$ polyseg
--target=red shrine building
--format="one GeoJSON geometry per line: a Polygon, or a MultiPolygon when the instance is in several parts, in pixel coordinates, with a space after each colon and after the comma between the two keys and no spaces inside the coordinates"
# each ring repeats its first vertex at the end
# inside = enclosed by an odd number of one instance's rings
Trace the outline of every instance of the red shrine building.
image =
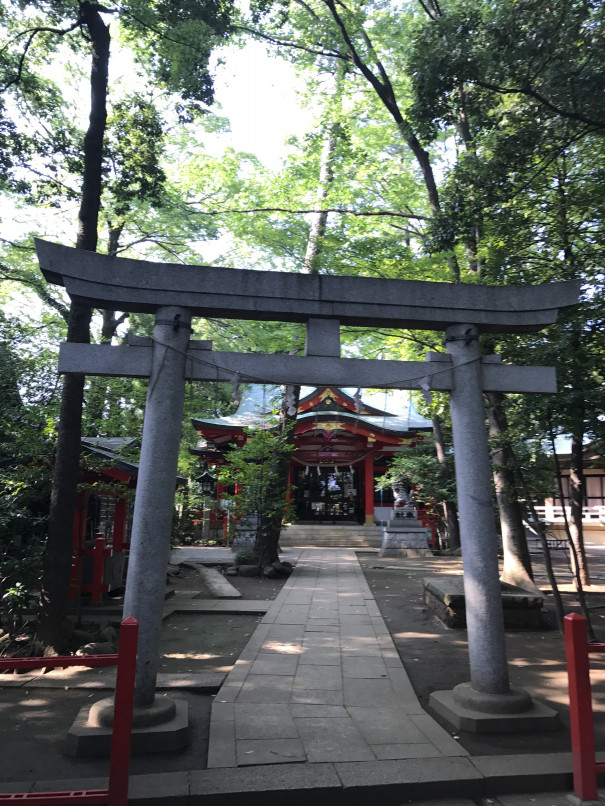
{"type": "MultiPolygon", "coordinates": [[[[295,433],[295,444],[290,470],[290,481],[294,488],[293,498],[298,522],[315,523],[349,522],[371,524],[388,520],[392,514],[393,500],[390,490],[375,491],[375,480],[387,470],[393,457],[405,447],[415,446],[431,432],[431,422],[418,414],[409,395],[405,401],[401,413],[395,414],[362,401],[358,394],[351,395],[338,387],[321,387],[300,398],[295,433]]],[[[227,417],[212,419],[195,418],[191,422],[201,438],[193,452],[210,465],[217,467],[220,483],[220,466],[228,462],[229,449],[246,443],[246,428],[275,428],[270,418],[272,390],[254,385],[243,397],[236,413],[227,417]]]]}
{"type": "Polygon", "coordinates": [[[82,593],[89,594],[93,603],[101,603],[104,593],[123,587],[126,570],[126,560],[129,543],[129,530],[139,465],[121,458],[121,452],[136,441],[128,438],[96,438],[82,437],[81,444],[83,456],[93,460],[85,463],[86,467],[80,474],[80,488],[76,500],[73,529],[73,554],[69,595],[70,601],[77,601],[82,593]]]}

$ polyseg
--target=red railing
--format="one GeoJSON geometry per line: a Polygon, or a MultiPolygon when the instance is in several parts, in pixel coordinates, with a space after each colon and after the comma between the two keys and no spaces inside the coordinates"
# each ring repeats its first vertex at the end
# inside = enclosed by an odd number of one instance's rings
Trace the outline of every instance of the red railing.
{"type": "Polygon", "coordinates": [[[564,625],[570,706],[570,725],[572,750],[574,794],[582,801],[596,801],[598,797],[597,790],[597,774],[605,771],[605,762],[596,762],[591,686],[590,680],[589,653],[605,653],[605,643],[589,643],[587,639],[586,620],[578,614],[573,613],[564,618],[564,625]]]}
{"type": "Polygon", "coordinates": [[[43,806],[65,806],[69,804],[105,804],[109,806],[126,806],[128,798],[128,782],[130,759],[134,682],[138,633],[138,620],[126,617],[121,623],[119,647],[119,653],[93,656],[65,656],[0,659],[0,670],[11,669],[31,669],[51,667],[87,666],[91,667],[117,665],[117,673],[114,703],[114,717],[111,744],[110,767],[108,788],[100,790],[80,790],[56,792],[47,792],[0,794],[0,803],[25,803],[43,806]]]}

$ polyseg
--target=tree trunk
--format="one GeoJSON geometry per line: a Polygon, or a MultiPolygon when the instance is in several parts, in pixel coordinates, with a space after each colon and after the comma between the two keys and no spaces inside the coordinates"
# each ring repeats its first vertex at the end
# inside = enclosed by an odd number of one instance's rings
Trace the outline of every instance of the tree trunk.
{"type": "MultiPolygon", "coordinates": [[[[556,449],[554,430],[550,422],[549,427],[551,444],[555,463],[556,476],[558,481],[559,494],[562,506],[565,525],[565,530],[570,547],[572,569],[573,569],[577,593],[582,613],[586,621],[588,639],[591,643],[597,640],[592,626],[590,612],[588,608],[584,591],[584,584],[590,584],[587,565],[582,538],[577,544],[572,535],[566,509],[566,498],[564,494],[561,469],[556,449]]],[[[572,456],[574,452],[574,442],[578,442],[581,451],[583,428],[580,428],[580,436],[576,433],[572,439],[572,456]]],[[[583,416],[584,412],[582,403],[580,410],[583,416]]]]}
{"type": "Polygon", "coordinates": [[[504,397],[501,393],[486,393],[490,437],[497,443],[492,450],[493,475],[500,518],[503,547],[503,566],[501,574],[501,581],[534,592],[539,592],[533,580],[533,574],[523,519],[514,472],[515,460],[514,452],[506,440],[508,425],[506,415],[502,405],[504,397]]]}
{"type": "MultiPolygon", "coordinates": [[[[575,394],[575,405],[573,405],[573,416],[569,489],[570,519],[565,514],[565,500],[561,493],[561,503],[564,509],[565,524],[569,539],[572,543],[572,563],[579,591],[584,586],[591,585],[583,537],[582,513],[584,493],[584,472],[583,445],[585,410],[584,396],[580,393],[583,387],[583,378],[581,365],[573,363],[572,384],[575,394]]],[[[574,276],[578,275],[575,259],[569,216],[567,183],[568,177],[567,161],[564,152],[558,161],[557,194],[559,205],[558,213],[560,234],[565,263],[569,266],[574,276]]],[[[582,355],[581,337],[578,333],[571,338],[571,355],[582,355]]],[[[551,426],[551,435],[554,449],[554,437],[551,426]]]]}
{"type": "MultiPolygon", "coordinates": [[[[316,196],[316,212],[312,214],[303,267],[304,273],[320,273],[319,261],[329,213],[321,209],[326,199],[334,177],[332,161],[336,143],[336,133],[334,123],[331,119],[327,125],[324,135],[320,160],[320,171],[316,196]]],[[[280,416],[280,446],[273,454],[267,487],[266,500],[282,500],[285,496],[288,484],[292,453],[294,448],[294,435],[301,386],[289,385],[285,387],[280,416]]],[[[261,570],[279,559],[278,550],[283,518],[283,509],[276,509],[268,516],[260,516],[255,549],[259,556],[259,566],[261,570]]],[[[335,78],[334,98],[339,100],[342,84],[342,76],[339,72],[335,78]]]]}
{"type": "MultiPolygon", "coordinates": [[[[83,376],[66,375],[64,379],[49,515],[48,534],[42,573],[42,587],[38,617],[37,635],[38,651],[46,655],[61,654],[67,650],[67,623],[69,588],[73,549],[73,523],[78,480],[84,380],[83,376]]],[[[96,7],[87,1],[80,4],[80,20],[91,40],[91,110],[83,147],[84,167],[76,247],[96,252],[98,233],[98,220],[102,183],[102,155],[107,113],[106,108],[110,36],[109,31],[96,7]]],[[[68,341],[90,342],[89,330],[92,311],[88,306],[72,301],[68,324],[68,341]]]]}
{"type": "MultiPolygon", "coordinates": [[[[449,548],[454,549],[460,548],[460,543],[459,524],[456,503],[451,501],[445,501],[443,505],[449,548]]],[[[435,415],[432,420],[433,424],[433,431],[436,453],[440,466],[440,476],[444,479],[449,479],[452,474],[446,460],[446,455],[441,420],[439,416],[435,415]]]]}
{"type": "MultiPolygon", "coordinates": [[[[300,386],[288,385],[284,390],[280,415],[280,440],[277,448],[273,453],[265,495],[265,500],[269,502],[283,500],[287,492],[289,472],[294,444],[294,435],[300,391],[300,386]]],[[[272,512],[260,518],[255,549],[259,556],[259,566],[261,570],[279,559],[278,550],[284,512],[282,507],[272,508],[272,512]]]]}
{"type": "Polygon", "coordinates": [[[328,213],[322,208],[325,204],[330,188],[334,181],[333,160],[337,140],[335,122],[331,114],[331,106],[334,102],[341,112],[343,79],[343,68],[340,64],[334,77],[334,87],[328,107],[328,120],[323,135],[319,177],[316,195],[316,212],[311,215],[311,219],[303,268],[303,273],[320,273],[319,259],[322,249],[322,240],[325,234],[328,217],[328,213]]]}
{"type": "Polygon", "coordinates": [[[326,200],[334,176],[331,162],[334,152],[336,139],[333,124],[329,123],[324,139],[320,161],[320,173],[316,201],[317,212],[312,215],[303,269],[304,273],[319,273],[318,259],[321,253],[321,242],[326,230],[328,215],[326,211],[320,209],[326,200]]]}
{"type": "MultiPolygon", "coordinates": [[[[106,408],[109,388],[106,379],[100,376],[90,378],[88,391],[86,397],[86,412],[87,432],[89,436],[98,436],[104,433],[102,421],[106,408]]],[[[118,316],[114,310],[103,309],[102,314],[102,326],[100,343],[105,344],[111,344],[119,326],[128,318],[129,314],[125,313],[118,316]]],[[[124,225],[123,223],[115,227],[110,225],[108,243],[108,255],[114,256],[118,253],[119,241],[124,225]]]]}
{"type": "MultiPolygon", "coordinates": [[[[588,564],[584,545],[583,534],[582,514],[584,494],[584,484],[583,431],[572,433],[570,474],[569,481],[570,515],[569,524],[570,537],[576,549],[577,565],[576,571],[579,575],[583,587],[591,584],[588,564]]],[[[561,502],[565,507],[565,501],[561,502]]]]}

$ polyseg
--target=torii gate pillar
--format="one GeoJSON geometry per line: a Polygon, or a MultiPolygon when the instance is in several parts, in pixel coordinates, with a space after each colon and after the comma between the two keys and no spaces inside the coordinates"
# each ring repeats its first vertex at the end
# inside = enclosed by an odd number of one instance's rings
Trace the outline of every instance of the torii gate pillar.
{"type": "MultiPolygon", "coordinates": [[[[139,623],[133,719],[134,729],[155,728],[156,732],[144,746],[147,751],[164,750],[176,750],[188,744],[188,711],[186,701],[163,697],[155,698],[160,638],[163,614],[166,571],[169,560],[171,532],[184,403],[187,353],[191,328],[191,312],[186,308],[174,306],[160,306],[156,312],[151,361],[130,545],[129,567],[123,611],[124,617],[135,617],[139,623]]],[[[89,755],[89,724],[109,730],[113,721],[114,697],[96,702],[91,710],[87,726],[74,725],[69,734],[77,755],[89,755]]]]}
{"type": "MultiPolygon", "coordinates": [[[[445,332],[446,350],[451,357],[453,369],[453,387],[450,393],[450,406],[455,454],[457,489],[462,550],[471,681],[457,686],[452,693],[455,705],[480,711],[507,713],[519,713],[534,708],[533,702],[528,693],[510,688],[506,653],[499,576],[496,533],[489,450],[482,395],[482,366],[476,325],[451,325],[445,332]]],[[[432,704],[439,710],[439,691],[432,704]]]]}
{"type": "MultiPolygon", "coordinates": [[[[158,596],[156,580],[164,580],[169,559],[175,485],[181,436],[185,383],[185,365],[191,326],[191,312],[185,308],[166,306],[157,309],[154,332],[153,358],[144,419],[139,473],[137,483],[130,551],[130,562],[137,570],[136,574],[129,575],[124,602],[124,617],[134,617],[140,622],[135,692],[135,706],[150,706],[154,700],[164,597],[158,596]]],[[[173,706],[173,701],[162,698],[173,706]]]]}

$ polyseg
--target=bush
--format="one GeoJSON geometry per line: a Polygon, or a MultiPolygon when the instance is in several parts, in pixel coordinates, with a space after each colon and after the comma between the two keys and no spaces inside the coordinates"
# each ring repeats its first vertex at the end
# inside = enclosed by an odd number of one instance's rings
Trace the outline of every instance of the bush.
{"type": "Polygon", "coordinates": [[[260,558],[258,554],[252,550],[247,549],[237,553],[235,557],[235,565],[258,565],[260,561],[260,558]]]}

